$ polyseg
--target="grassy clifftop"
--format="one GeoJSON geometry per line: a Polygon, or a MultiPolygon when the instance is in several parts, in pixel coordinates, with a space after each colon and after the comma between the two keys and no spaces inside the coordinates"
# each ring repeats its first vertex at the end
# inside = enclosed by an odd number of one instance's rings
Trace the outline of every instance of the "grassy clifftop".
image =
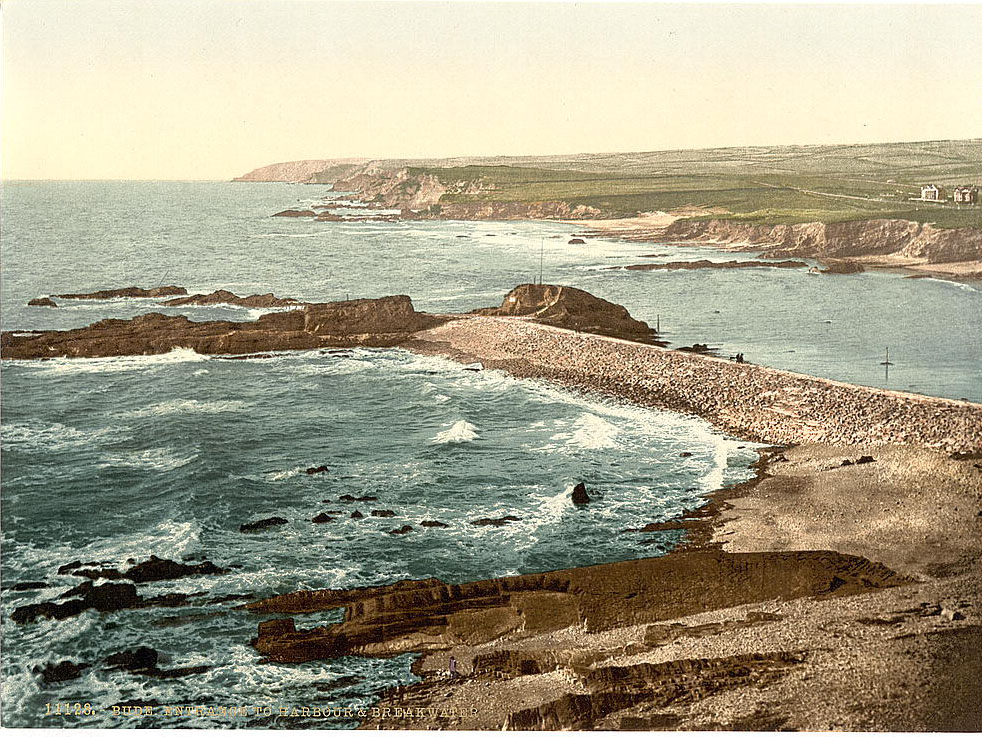
{"type": "Polygon", "coordinates": [[[929,182],[947,185],[982,182],[982,140],[910,144],[888,144],[877,146],[787,147],[669,152],[566,160],[592,169],[563,169],[508,165],[474,165],[459,167],[416,167],[412,171],[434,175],[444,181],[474,180],[481,183],[481,191],[468,194],[444,194],[440,204],[487,201],[533,201],[556,200],[592,207],[615,216],[693,206],[727,210],[714,216],[761,224],[832,222],[886,218],[936,223],[939,227],[982,227],[982,207],[962,207],[909,201],[920,194],[920,185],[929,182]]]}
{"type": "Polygon", "coordinates": [[[387,205],[416,209],[431,202],[440,205],[560,202],[602,213],[604,217],[633,216],[637,213],[691,207],[714,209],[713,217],[767,225],[881,219],[899,219],[933,223],[940,227],[982,227],[982,208],[909,201],[920,196],[920,186],[929,182],[949,187],[963,183],[982,184],[982,139],[955,141],[825,146],[784,146],[534,157],[476,157],[430,160],[378,160],[360,163],[332,161],[311,175],[309,181],[345,185],[374,197],[384,191],[387,205]],[[425,181],[430,198],[399,199],[399,191],[416,192],[425,181]]]}

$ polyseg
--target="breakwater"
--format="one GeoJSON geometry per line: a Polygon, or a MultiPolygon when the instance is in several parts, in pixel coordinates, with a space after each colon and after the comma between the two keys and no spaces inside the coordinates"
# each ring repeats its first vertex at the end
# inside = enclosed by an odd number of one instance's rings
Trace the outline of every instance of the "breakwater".
{"type": "Polygon", "coordinates": [[[545,379],[570,387],[615,395],[640,404],[699,415],[729,433],[759,441],[784,444],[814,442],[852,445],[875,444],[915,445],[952,452],[982,451],[982,405],[841,383],[775,369],[682,352],[538,324],[521,318],[474,317],[456,320],[418,334],[407,346],[416,351],[484,362],[487,367],[503,369],[516,376],[545,379]]]}

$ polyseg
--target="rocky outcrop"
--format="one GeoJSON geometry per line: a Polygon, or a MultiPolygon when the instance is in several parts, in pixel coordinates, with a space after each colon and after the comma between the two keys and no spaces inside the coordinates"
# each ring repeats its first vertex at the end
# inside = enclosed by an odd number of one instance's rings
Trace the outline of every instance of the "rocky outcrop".
{"type": "Polygon", "coordinates": [[[254,532],[266,529],[272,527],[287,524],[288,520],[281,517],[276,516],[247,523],[240,525],[240,532],[254,532]]]}
{"type": "Polygon", "coordinates": [[[59,663],[49,663],[40,670],[41,679],[45,684],[54,683],[77,679],[81,676],[84,669],[90,667],[88,664],[82,663],[77,664],[71,661],[66,660],[59,663]]]}
{"type": "Polygon", "coordinates": [[[86,578],[93,580],[101,578],[112,580],[127,579],[136,583],[142,583],[167,580],[173,580],[189,576],[206,575],[218,575],[227,573],[229,569],[222,569],[208,560],[197,564],[185,564],[151,555],[147,561],[135,565],[125,571],[120,571],[115,568],[88,568],[76,567],[71,571],[71,575],[86,578]]]}
{"type": "Polygon", "coordinates": [[[981,260],[982,256],[982,228],[938,228],[930,224],[903,220],[871,220],[823,223],[759,225],[719,219],[680,219],[670,224],[663,233],[663,239],[682,241],[705,241],[730,244],[746,244],[756,250],[764,248],[770,256],[815,258],[819,259],[893,255],[935,263],[981,260]]]}
{"type": "Polygon", "coordinates": [[[543,324],[640,342],[656,343],[656,333],[645,323],[633,318],[625,308],[594,296],[587,292],[572,287],[538,284],[523,284],[512,290],[505,298],[500,307],[475,310],[477,314],[492,316],[513,316],[524,317],[543,324]]]}
{"type": "Polygon", "coordinates": [[[148,289],[137,287],[131,287],[116,289],[102,290],[86,293],[80,293],[58,294],[53,296],[63,299],[94,300],[104,300],[118,298],[157,298],[187,295],[187,289],[171,285],[169,286],[161,286],[148,289]]]}
{"type": "Polygon", "coordinates": [[[760,601],[818,595],[844,595],[903,584],[910,581],[883,566],[858,557],[829,552],[757,553],[730,554],[706,551],[452,585],[433,579],[400,582],[389,586],[349,590],[299,591],[244,606],[255,613],[308,613],[345,607],[345,619],[339,624],[298,631],[292,619],[261,621],[253,646],[267,659],[276,662],[299,662],[353,655],[384,657],[400,653],[439,650],[453,643],[483,644],[511,632],[551,632],[578,624],[590,634],[628,625],[637,625],[760,601]]]}
{"type": "Polygon", "coordinates": [[[314,217],[318,214],[311,210],[288,209],[273,214],[273,217],[289,217],[293,218],[314,217]]]}
{"type": "Polygon", "coordinates": [[[47,297],[41,298],[35,298],[30,300],[27,304],[28,306],[47,307],[58,307],[57,303],[56,303],[51,299],[47,297]]]}
{"type": "Polygon", "coordinates": [[[137,593],[136,585],[129,583],[107,583],[94,586],[91,580],[87,580],[65,593],[60,598],[72,597],[61,603],[57,601],[49,601],[17,607],[11,615],[11,619],[18,624],[32,623],[40,618],[63,620],[77,615],[90,608],[102,613],[157,606],[168,607],[187,605],[188,594],[172,593],[146,598],[137,593]]]}
{"type": "Polygon", "coordinates": [[[167,300],[163,304],[167,306],[206,305],[226,304],[251,308],[272,308],[296,306],[302,304],[299,300],[291,298],[280,298],[271,293],[251,295],[244,297],[238,296],[227,290],[218,290],[208,294],[199,294],[167,300]]]}
{"type": "Polygon", "coordinates": [[[177,348],[189,348],[203,354],[254,354],[265,351],[300,350],[331,346],[369,345],[374,346],[394,346],[416,331],[439,324],[449,318],[416,312],[408,295],[375,299],[363,299],[340,302],[304,304],[302,309],[267,314],[252,322],[211,321],[194,322],[185,317],[151,313],[128,320],[114,319],[103,320],[84,328],[64,331],[44,331],[28,334],[4,332],[0,336],[0,354],[3,358],[28,359],[63,357],[94,357],[161,354],[177,348]]]}
{"type": "Polygon", "coordinates": [[[808,268],[808,263],[794,260],[764,261],[733,261],[717,262],[701,259],[702,260],[631,265],[622,267],[607,267],[612,270],[618,269],[644,271],[667,270],[729,269],[742,268],[808,268]]]}

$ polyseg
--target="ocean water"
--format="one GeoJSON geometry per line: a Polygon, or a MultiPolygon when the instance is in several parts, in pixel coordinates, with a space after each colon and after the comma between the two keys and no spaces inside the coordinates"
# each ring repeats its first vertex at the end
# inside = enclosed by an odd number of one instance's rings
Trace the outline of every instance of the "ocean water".
{"type": "MultiPolygon", "coordinates": [[[[453,582],[664,554],[678,541],[678,533],[641,534],[622,531],[696,507],[704,493],[749,477],[754,445],[721,435],[701,420],[576,394],[491,371],[465,372],[455,363],[396,350],[294,351],[267,360],[225,360],[182,350],[153,357],[7,362],[2,364],[2,524],[3,694],[5,726],[341,727],[350,721],[176,716],[145,721],[113,715],[111,706],[124,702],[211,706],[366,705],[386,686],[412,682],[411,655],[387,660],[351,658],[294,665],[262,664],[249,643],[261,618],[212,600],[228,595],[260,597],[302,588],[344,588],[434,576],[453,582]],[[188,607],[136,610],[15,626],[9,616],[16,606],[53,599],[81,579],[55,571],[76,558],[121,567],[152,554],[177,560],[210,559],[230,573],[140,586],[141,594],[200,593],[188,607]],[[142,645],[157,648],[164,668],[207,664],[208,672],[170,680],[108,671],[101,662],[112,653],[142,645]],[[64,659],[91,664],[79,680],[44,685],[35,669],[64,659]],[[581,479],[603,499],[580,510],[569,502],[570,487],[581,479]],[[47,704],[92,703],[93,713],[80,718],[49,715],[47,704]],[[289,523],[254,534],[239,533],[239,524],[276,515],[289,523]],[[476,526],[471,521],[510,514],[521,520],[499,528],[476,526]],[[49,582],[45,590],[14,592],[15,582],[49,582]],[[375,502],[339,503],[342,494],[376,496],[375,502]],[[310,522],[321,511],[335,518],[328,524],[310,522]],[[309,476],[304,469],[324,464],[329,472],[309,476]],[[447,528],[422,528],[422,520],[440,520],[447,528]],[[387,534],[406,523],[415,528],[407,535],[387,534]],[[393,510],[394,518],[371,517],[375,510],[393,510]]],[[[512,285],[532,278],[542,248],[546,279],[579,286],[625,304],[641,318],[661,317],[668,339],[742,349],[749,359],[836,378],[877,377],[875,346],[889,333],[894,372],[938,395],[979,397],[979,295],[975,288],[878,274],[821,279],[774,270],[650,273],[600,270],[669,248],[591,240],[587,246],[567,246],[571,227],[546,223],[319,223],[267,217],[270,213],[326,195],[326,188],[285,184],[149,183],[13,183],[3,187],[3,329],[67,328],[148,311],[146,299],[65,303],[58,309],[25,307],[32,296],[119,286],[176,283],[195,291],[267,292],[313,300],[409,293],[423,310],[459,310],[497,303],[512,285]],[[786,354],[789,334],[801,345],[786,354]]],[[[220,307],[155,308],[200,319],[253,319],[257,311],[220,307]]],[[[705,249],[671,249],[672,259],[706,257],[705,249]]],[[[331,620],[331,613],[297,618],[301,628],[331,620]]]]}

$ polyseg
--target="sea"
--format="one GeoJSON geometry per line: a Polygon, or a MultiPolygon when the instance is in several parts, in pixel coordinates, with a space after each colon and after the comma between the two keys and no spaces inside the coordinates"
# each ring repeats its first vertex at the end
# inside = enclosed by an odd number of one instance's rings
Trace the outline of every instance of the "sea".
{"type": "MultiPolygon", "coordinates": [[[[342,710],[368,708],[385,688],[413,683],[412,654],[387,659],[347,658],[290,665],[263,663],[249,643],[263,617],[233,608],[239,602],[302,589],[361,587],[429,577],[456,582],[662,555],[679,544],[680,532],[626,532],[695,509],[708,492],[751,478],[758,445],[722,434],[700,418],[646,409],[488,370],[473,373],[450,361],[394,349],[284,352],[273,358],[229,361],[180,349],[158,356],[10,362],[0,365],[3,724],[9,727],[343,728],[356,724],[342,710]],[[189,606],[96,613],[19,625],[10,620],[15,607],[54,599],[82,579],[56,570],[75,559],[123,569],[152,555],[179,561],[211,560],[229,573],[140,585],[141,595],[194,593],[189,606]],[[157,649],[161,668],[208,666],[206,672],[170,679],[110,670],[105,658],[140,645],[157,649]],[[45,684],[39,670],[64,660],[87,665],[78,679],[45,684]],[[280,707],[315,706],[336,708],[325,717],[280,717],[280,707]],[[276,515],[289,522],[260,532],[240,533],[240,525],[276,515]],[[582,480],[597,500],[584,508],[571,504],[570,489],[582,480]],[[133,704],[155,705],[153,717],[120,713],[133,704]],[[475,519],[518,516],[502,527],[473,525],[475,519]],[[47,587],[17,592],[14,585],[34,580],[47,587]],[[406,535],[387,534],[406,523],[414,528],[406,535]],[[345,494],[375,501],[339,502],[345,494]],[[333,522],[312,523],[324,511],[333,522]]],[[[418,309],[445,313],[496,305],[512,286],[537,279],[581,288],[625,306],[676,347],[698,342],[756,363],[843,381],[982,402],[982,296],[980,285],[882,272],[815,277],[798,268],[629,272],[609,267],[678,260],[752,258],[701,246],[633,243],[586,236],[574,225],[551,222],[323,222],[270,216],[279,210],[313,205],[332,194],[326,185],[213,182],[5,182],[2,191],[2,329],[67,329],[154,310],[199,319],[253,320],[266,311],[226,306],[162,307],[157,300],[58,300],[59,308],[27,307],[33,297],[118,287],[178,284],[193,292],[273,293],[312,302],[408,293],[418,309]]],[[[341,611],[296,617],[298,628],[340,621],[341,611]]]]}

